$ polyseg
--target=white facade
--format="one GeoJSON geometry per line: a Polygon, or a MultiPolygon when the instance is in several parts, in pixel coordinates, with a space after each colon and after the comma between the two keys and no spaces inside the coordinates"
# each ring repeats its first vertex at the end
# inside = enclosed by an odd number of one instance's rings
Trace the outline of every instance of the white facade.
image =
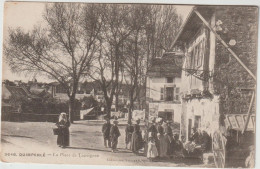
{"type": "MultiPolygon", "coordinates": [[[[211,75],[214,71],[215,57],[215,47],[216,39],[214,33],[210,32],[205,26],[201,26],[201,27],[194,37],[186,44],[185,49],[185,58],[183,66],[182,78],[181,87],[181,92],[183,96],[182,105],[181,130],[181,135],[185,137],[186,139],[190,137],[191,129],[192,127],[200,128],[206,131],[210,134],[219,129],[219,120],[220,116],[219,109],[219,96],[212,94],[214,93],[213,88],[212,79],[205,81],[201,80],[198,78],[200,74],[207,72],[211,75]],[[211,97],[204,97],[202,93],[205,90],[211,93],[211,97]],[[192,70],[196,70],[197,78],[192,72],[192,70]],[[194,97],[194,93],[201,95],[198,97],[194,97]],[[193,98],[187,99],[187,95],[193,98]],[[209,70],[204,70],[206,66],[209,70]],[[186,72],[191,69],[190,73],[186,72]],[[204,58],[208,56],[208,59],[204,58]]],[[[214,27],[215,21],[215,16],[213,15],[210,21],[212,27],[214,27]]]]}
{"type": "Polygon", "coordinates": [[[180,123],[181,115],[181,100],[180,96],[181,78],[175,77],[167,77],[169,78],[163,77],[148,77],[147,80],[147,97],[149,101],[149,117],[161,117],[167,120],[172,120],[176,122],[180,123]]]}

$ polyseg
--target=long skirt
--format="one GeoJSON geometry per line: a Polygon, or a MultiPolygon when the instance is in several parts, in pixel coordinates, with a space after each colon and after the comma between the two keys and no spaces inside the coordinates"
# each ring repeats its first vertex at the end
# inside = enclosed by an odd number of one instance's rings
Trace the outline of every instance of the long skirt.
{"type": "Polygon", "coordinates": [[[168,137],[164,135],[160,135],[158,136],[159,144],[159,157],[167,157],[167,152],[169,145],[168,137]]]}
{"type": "Polygon", "coordinates": [[[65,147],[65,146],[69,146],[69,142],[70,138],[69,133],[69,129],[67,128],[62,128],[60,131],[60,132],[57,138],[57,145],[65,147]]]}
{"type": "Polygon", "coordinates": [[[174,151],[175,147],[174,148],[175,144],[175,141],[172,136],[168,135],[165,135],[165,136],[167,139],[168,148],[167,149],[167,154],[168,156],[172,156],[173,155],[175,150],[174,151]]]}
{"type": "Polygon", "coordinates": [[[147,155],[148,158],[154,158],[158,156],[158,153],[155,143],[153,143],[149,142],[148,144],[147,155]]]}
{"type": "Polygon", "coordinates": [[[131,150],[134,152],[138,153],[138,152],[142,147],[142,137],[141,133],[134,132],[132,136],[132,141],[131,150]]]}

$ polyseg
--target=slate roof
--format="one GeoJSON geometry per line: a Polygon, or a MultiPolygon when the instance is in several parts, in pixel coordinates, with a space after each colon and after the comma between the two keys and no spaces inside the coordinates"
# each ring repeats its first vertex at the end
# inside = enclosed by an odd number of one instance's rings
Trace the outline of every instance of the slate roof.
{"type": "Polygon", "coordinates": [[[147,75],[150,77],[181,77],[182,67],[183,60],[184,56],[182,53],[172,53],[168,54],[164,54],[162,58],[154,58],[152,61],[151,67],[148,70],[147,75]]]}
{"type": "Polygon", "coordinates": [[[27,98],[27,97],[35,99],[39,99],[40,97],[37,96],[32,94],[31,92],[30,94],[30,90],[29,92],[25,87],[21,86],[10,86],[6,85],[6,87],[11,94],[12,95],[16,97],[22,97],[27,98]]]}

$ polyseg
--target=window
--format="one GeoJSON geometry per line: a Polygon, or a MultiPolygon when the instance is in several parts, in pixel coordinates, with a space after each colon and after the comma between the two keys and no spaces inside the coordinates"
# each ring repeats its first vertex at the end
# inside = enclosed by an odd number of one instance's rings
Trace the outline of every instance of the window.
{"type": "Polygon", "coordinates": [[[173,101],[174,97],[173,98],[174,94],[174,88],[172,87],[166,87],[166,101],[173,101]]]}
{"type": "Polygon", "coordinates": [[[194,127],[199,128],[201,127],[201,116],[195,116],[194,127]]]}
{"type": "Polygon", "coordinates": [[[167,77],[167,83],[173,83],[173,78],[171,77],[167,77]]]}
{"type": "Polygon", "coordinates": [[[160,100],[164,100],[164,88],[161,88],[160,95],[160,100]]]}
{"type": "Polygon", "coordinates": [[[206,39],[204,38],[202,38],[199,42],[194,45],[193,46],[191,50],[186,54],[186,63],[185,68],[188,69],[196,69],[202,66],[203,60],[205,54],[206,48],[205,49],[206,43],[206,39]]]}
{"type": "Polygon", "coordinates": [[[180,97],[179,99],[180,88],[177,87],[175,90],[176,90],[175,93],[176,93],[175,96],[175,100],[178,101],[179,101],[180,97]]]}
{"type": "Polygon", "coordinates": [[[159,111],[158,113],[158,117],[163,118],[161,119],[172,121],[173,119],[174,113],[173,112],[163,111],[159,111]]]}

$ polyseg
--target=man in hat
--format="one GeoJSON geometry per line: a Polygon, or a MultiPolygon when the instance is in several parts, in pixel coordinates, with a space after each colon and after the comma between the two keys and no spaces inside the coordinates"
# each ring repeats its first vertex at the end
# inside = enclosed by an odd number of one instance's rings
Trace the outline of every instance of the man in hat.
{"type": "Polygon", "coordinates": [[[121,135],[117,125],[118,125],[118,121],[116,119],[115,121],[114,119],[113,124],[110,130],[110,137],[112,145],[112,152],[113,152],[117,151],[118,137],[121,135]]]}
{"type": "Polygon", "coordinates": [[[106,118],[106,122],[103,124],[102,129],[103,136],[104,140],[104,146],[106,147],[108,147],[106,146],[111,147],[110,134],[110,127],[111,129],[110,119],[108,118],[106,118]]]}
{"type": "Polygon", "coordinates": [[[128,144],[129,146],[130,144],[129,149],[131,148],[132,136],[132,135],[134,131],[134,127],[132,125],[131,119],[129,122],[128,120],[128,125],[126,127],[125,132],[126,134],[125,139],[126,149],[128,149],[128,144]]]}

